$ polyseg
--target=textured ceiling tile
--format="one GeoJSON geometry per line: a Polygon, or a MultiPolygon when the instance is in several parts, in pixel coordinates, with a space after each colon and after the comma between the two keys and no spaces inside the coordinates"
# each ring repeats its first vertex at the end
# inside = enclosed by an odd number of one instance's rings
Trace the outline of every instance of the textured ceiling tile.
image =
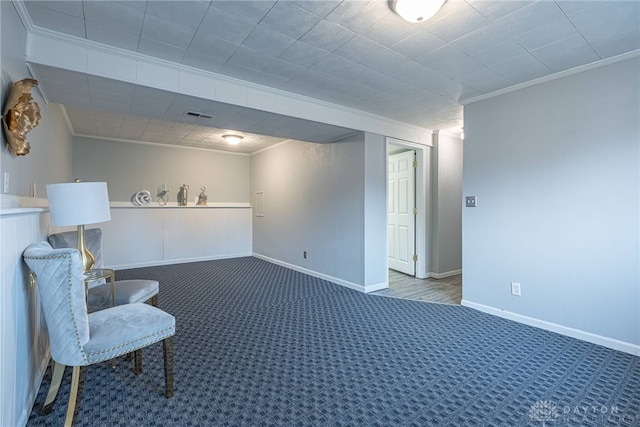
{"type": "Polygon", "coordinates": [[[513,82],[499,75],[494,71],[487,68],[478,68],[461,75],[455,79],[464,86],[472,89],[476,92],[471,93],[469,92],[461,94],[461,99],[467,98],[484,93],[490,92],[510,86],[513,82]]]}
{"type": "Polygon", "coordinates": [[[482,50],[472,55],[473,59],[486,66],[489,66],[509,59],[519,55],[525,52],[525,48],[514,42],[508,40],[502,43],[497,44],[487,49],[482,50]]]}
{"type": "Polygon", "coordinates": [[[443,8],[447,8],[447,15],[441,19],[434,23],[428,22],[428,31],[446,42],[450,42],[457,39],[474,30],[480,28],[488,22],[487,18],[470,6],[465,2],[447,2],[443,8]]]}
{"type": "MultiPolygon", "coordinates": [[[[533,1],[529,1],[519,0],[515,1],[493,0],[466,0],[473,8],[489,19],[496,19],[508,15],[535,2],[533,1]]],[[[569,3],[583,3],[581,2],[575,1],[573,2],[566,2],[569,3]]]]}
{"type": "Polygon", "coordinates": [[[441,48],[422,56],[416,58],[416,61],[431,69],[436,70],[445,69],[451,67],[452,64],[465,60],[470,57],[462,52],[448,45],[446,45],[441,48]]]}
{"type": "Polygon", "coordinates": [[[279,56],[296,42],[296,39],[290,37],[261,25],[257,25],[254,29],[252,33],[244,40],[243,45],[255,51],[275,57],[279,56]]]}
{"type": "Polygon", "coordinates": [[[96,42],[118,47],[127,50],[136,51],[139,44],[139,35],[125,31],[120,30],[116,30],[112,27],[106,26],[101,23],[92,21],[86,21],[86,27],[87,39],[92,40],[96,42]]]}
{"type": "Polygon", "coordinates": [[[321,18],[291,3],[285,2],[278,2],[267,14],[260,23],[260,24],[293,38],[298,39],[317,24],[321,18]]]}
{"type": "Polygon", "coordinates": [[[185,50],[181,49],[151,40],[141,38],[138,45],[138,52],[142,54],[166,60],[173,62],[180,63],[185,55],[185,50]]]}
{"type": "MultiPolygon", "coordinates": [[[[601,50],[611,51],[612,45],[616,43],[626,46],[626,50],[621,49],[616,53],[638,49],[640,45],[640,2],[636,1],[626,2],[597,2],[591,7],[578,10],[568,14],[572,23],[589,44],[601,50]],[[632,43],[635,38],[636,43],[632,43]]],[[[606,57],[611,55],[605,53],[606,57]]]]}
{"type": "Polygon", "coordinates": [[[220,68],[219,72],[227,76],[244,80],[249,81],[253,81],[259,73],[259,71],[254,69],[241,66],[233,63],[228,62],[220,68]]]}
{"type": "Polygon", "coordinates": [[[309,67],[306,67],[279,59],[276,59],[263,69],[263,73],[265,73],[289,79],[293,78],[297,75],[305,71],[309,67]]]}
{"type": "Polygon", "coordinates": [[[334,54],[329,54],[316,63],[311,68],[317,71],[339,76],[343,75],[348,69],[353,67],[358,64],[354,62],[347,58],[334,54]]]}
{"type": "Polygon", "coordinates": [[[357,81],[358,83],[368,87],[380,90],[386,90],[397,86],[403,82],[395,75],[386,74],[360,64],[355,64],[343,71],[341,77],[348,80],[357,81]]]}
{"type": "Polygon", "coordinates": [[[515,83],[519,83],[537,78],[549,74],[550,71],[548,67],[537,60],[534,56],[529,53],[525,53],[503,62],[495,64],[490,67],[492,70],[515,83]]]}
{"type": "Polygon", "coordinates": [[[272,56],[249,48],[244,46],[240,46],[228,61],[227,64],[233,65],[246,68],[253,70],[260,71],[269,65],[275,58],[272,56]]]}
{"type": "Polygon", "coordinates": [[[469,55],[472,55],[478,52],[493,47],[496,43],[501,43],[510,39],[510,37],[506,35],[502,26],[492,23],[491,23],[456,40],[450,43],[450,45],[463,52],[469,55]]]}
{"type": "Polygon", "coordinates": [[[142,37],[160,43],[182,49],[186,49],[190,44],[195,34],[196,30],[190,27],[184,26],[150,15],[145,15],[142,33],[142,37]]]}
{"type": "Polygon", "coordinates": [[[344,1],[325,17],[327,19],[341,25],[357,33],[367,28],[387,15],[391,13],[387,1],[344,1]]]}
{"type": "Polygon", "coordinates": [[[424,65],[417,62],[413,60],[406,60],[401,63],[396,69],[391,72],[386,74],[402,82],[406,82],[414,80],[422,77],[426,69],[424,65]]]}
{"type": "Polygon", "coordinates": [[[437,69],[440,73],[442,73],[446,75],[450,78],[454,79],[471,71],[484,68],[484,65],[483,65],[472,58],[467,57],[461,61],[456,61],[446,62],[440,65],[437,69]]]}
{"type": "Polygon", "coordinates": [[[372,25],[362,30],[361,34],[374,41],[384,46],[390,47],[412,35],[420,31],[421,27],[415,24],[409,23],[394,13],[389,13],[372,25]]]}
{"type": "Polygon", "coordinates": [[[200,69],[206,71],[217,72],[223,67],[227,60],[222,61],[215,58],[194,53],[190,52],[187,52],[182,59],[181,63],[185,65],[200,69]]]}
{"type": "Polygon", "coordinates": [[[321,20],[316,25],[300,38],[301,41],[328,51],[333,51],[348,42],[356,36],[355,33],[335,23],[325,20],[321,20]]]}
{"type": "Polygon", "coordinates": [[[539,28],[541,24],[552,25],[558,24],[562,26],[567,23],[567,17],[554,1],[540,1],[520,9],[513,13],[495,21],[492,25],[499,30],[499,33],[506,37],[516,37],[520,35],[539,28]]]}
{"type": "Polygon", "coordinates": [[[541,25],[532,30],[519,35],[513,36],[513,40],[529,51],[578,34],[574,26],[568,20],[562,24],[555,23],[551,24],[541,25]]]}
{"type": "Polygon", "coordinates": [[[360,63],[370,63],[373,61],[377,61],[376,57],[378,56],[379,52],[386,48],[363,36],[357,36],[335,51],[335,53],[360,63]]]}
{"type": "MultiPolygon", "coordinates": [[[[28,2],[26,6],[33,23],[37,26],[42,26],[46,28],[79,37],[85,37],[85,26],[83,18],[42,7],[28,2]]],[[[38,4],[43,3],[48,3],[46,2],[38,2],[38,4]]]]}
{"type": "Polygon", "coordinates": [[[327,16],[330,13],[343,1],[341,0],[303,0],[301,1],[292,1],[292,3],[303,9],[304,9],[318,16],[323,17],[327,16]]]}
{"type": "Polygon", "coordinates": [[[201,25],[198,29],[198,33],[202,33],[223,40],[240,45],[252,31],[254,24],[250,21],[214,6],[218,3],[216,1],[208,10],[201,25]]]}
{"type": "Polygon", "coordinates": [[[184,26],[194,29],[197,29],[208,9],[208,4],[200,1],[181,1],[148,1],[145,13],[152,16],[184,26]]]}
{"type": "Polygon", "coordinates": [[[84,1],[84,6],[85,16],[87,20],[100,23],[104,26],[119,30],[123,30],[127,32],[139,35],[141,34],[144,15],[144,12],[135,7],[135,2],[126,3],[110,1],[84,1]]]}
{"type": "Polygon", "coordinates": [[[206,56],[217,59],[220,62],[224,63],[233,55],[240,46],[241,45],[215,38],[200,31],[198,31],[195,36],[188,49],[189,54],[190,53],[206,56]]]}
{"type": "Polygon", "coordinates": [[[633,31],[624,33],[619,35],[614,39],[598,40],[591,40],[589,43],[591,46],[601,58],[606,58],[618,55],[640,49],[640,34],[634,29],[633,31]]]}
{"type": "MultiPolygon", "coordinates": [[[[537,1],[449,0],[434,18],[420,25],[406,24],[392,12],[386,0],[360,1],[228,1],[169,1],[160,2],[68,1],[26,2],[26,7],[36,25],[85,38],[79,25],[67,22],[80,22],[90,39],[198,68],[382,115],[429,128],[436,128],[460,119],[462,109],[457,101],[548,75],[552,72],[635,50],[640,47],[640,1],[537,1]],[[195,28],[202,19],[202,24],[187,46],[188,33],[182,28],[195,28]],[[244,48],[229,62],[243,42],[244,48]],[[87,21],[74,21],[86,14],[87,21]]],[[[51,101],[86,108],[98,106],[113,111],[117,108],[134,114],[196,125],[198,121],[183,114],[189,104],[189,97],[174,103],[169,93],[136,87],[131,100],[130,86],[109,88],[109,82],[91,81],[91,92],[86,75],[36,66],[42,90],[51,101]]],[[[225,122],[242,127],[241,120],[231,120],[243,109],[216,103],[210,106],[217,116],[206,124],[221,127],[225,122]]],[[[251,124],[257,128],[273,129],[268,118],[251,124]]],[[[289,136],[284,124],[278,131],[283,138],[289,136]]],[[[191,98],[196,106],[198,98],[191,98]]]]}
{"type": "Polygon", "coordinates": [[[60,1],[51,0],[47,1],[25,1],[25,5],[31,14],[31,7],[36,6],[51,10],[80,18],[84,18],[84,13],[83,6],[82,2],[78,1],[60,1]]]}
{"type": "Polygon", "coordinates": [[[308,67],[312,66],[325,56],[329,54],[327,50],[316,47],[300,41],[297,41],[286,51],[281,54],[279,58],[284,60],[301,66],[308,67]]]}
{"type": "Polygon", "coordinates": [[[395,51],[409,58],[413,59],[426,54],[443,47],[446,43],[440,39],[426,31],[420,31],[400,41],[391,47],[395,51]]]}
{"type": "Polygon", "coordinates": [[[580,35],[577,35],[531,51],[531,54],[553,71],[562,71],[586,63],[592,62],[600,59],[593,49],[588,45],[580,35]]]}
{"type": "Polygon", "coordinates": [[[244,19],[253,23],[259,23],[275,4],[275,1],[262,0],[254,1],[222,1],[216,0],[212,2],[213,6],[235,15],[242,17],[244,19]]]}

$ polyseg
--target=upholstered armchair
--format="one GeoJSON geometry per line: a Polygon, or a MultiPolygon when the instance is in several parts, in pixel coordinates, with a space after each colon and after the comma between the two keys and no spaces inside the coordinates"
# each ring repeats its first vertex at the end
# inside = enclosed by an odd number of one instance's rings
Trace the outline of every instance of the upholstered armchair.
{"type": "MultiPolygon", "coordinates": [[[[115,305],[119,305],[132,303],[149,301],[152,305],[157,306],[159,287],[158,281],[145,279],[117,280],[114,285],[115,293],[115,305]]],[[[85,241],[88,248],[95,258],[94,268],[103,268],[102,231],[100,228],[92,228],[85,231],[85,241]]],[[[111,292],[109,283],[102,282],[92,283],[91,282],[87,298],[90,308],[100,306],[103,302],[108,300],[111,292]]],[[[77,231],[69,231],[50,235],[48,239],[53,248],[76,248],[77,244],[77,231]]]]}
{"type": "Polygon", "coordinates": [[[164,356],[165,394],[166,398],[173,397],[173,336],[175,332],[175,317],[149,304],[137,303],[120,305],[91,313],[87,312],[81,255],[75,248],[53,249],[46,241],[29,245],[22,256],[31,270],[31,278],[38,290],[49,335],[51,356],[55,363],[50,390],[43,409],[50,407],[55,399],[65,366],[73,366],[71,390],[64,426],[72,425],[80,377],[80,368],[133,352],[137,359],[141,349],[156,342],[163,341],[164,356]]]}

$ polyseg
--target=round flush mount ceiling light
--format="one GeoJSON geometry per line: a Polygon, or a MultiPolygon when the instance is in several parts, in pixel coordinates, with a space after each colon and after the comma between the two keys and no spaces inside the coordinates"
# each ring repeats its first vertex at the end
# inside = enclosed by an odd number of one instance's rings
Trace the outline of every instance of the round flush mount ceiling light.
{"type": "Polygon", "coordinates": [[[400,16],[407,21],[413,23],[425,22],[426,21],[438,12],[446,0],[393,0],[392,5],[393,10],[400,16]]]}
{"type": "Polygon", "coordinates": [[[223,135],[222,138],[228,143],[232,145],[237,145],[243,138],[242,136],[236,135],[232,135],[228,134],[230,135],[223,135]]]}

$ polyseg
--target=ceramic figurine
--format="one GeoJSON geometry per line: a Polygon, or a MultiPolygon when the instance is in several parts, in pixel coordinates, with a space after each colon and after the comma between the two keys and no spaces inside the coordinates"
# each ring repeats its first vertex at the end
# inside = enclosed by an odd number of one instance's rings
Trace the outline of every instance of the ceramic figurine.
{"type": "Polygon", "coordinates": [[[201,187],[201,192],[199,195],[197,203],[197,206],[206,206],[207,204],[207,196],[205,193],[206,187],[202,186],[204,187],[201,187]]]}

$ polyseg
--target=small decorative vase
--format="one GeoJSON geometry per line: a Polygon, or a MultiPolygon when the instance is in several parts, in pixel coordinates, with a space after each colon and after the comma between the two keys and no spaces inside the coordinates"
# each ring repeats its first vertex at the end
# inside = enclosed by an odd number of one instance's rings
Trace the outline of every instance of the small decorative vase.
{"type": "Polygon", "coordinates": [[[178,197],[178,201],[180,206],[187,206],[188,198],[188,192],[189,186],[186,184],[182,184],[184,185],[180,187],[180,189],[178,197]]]}

